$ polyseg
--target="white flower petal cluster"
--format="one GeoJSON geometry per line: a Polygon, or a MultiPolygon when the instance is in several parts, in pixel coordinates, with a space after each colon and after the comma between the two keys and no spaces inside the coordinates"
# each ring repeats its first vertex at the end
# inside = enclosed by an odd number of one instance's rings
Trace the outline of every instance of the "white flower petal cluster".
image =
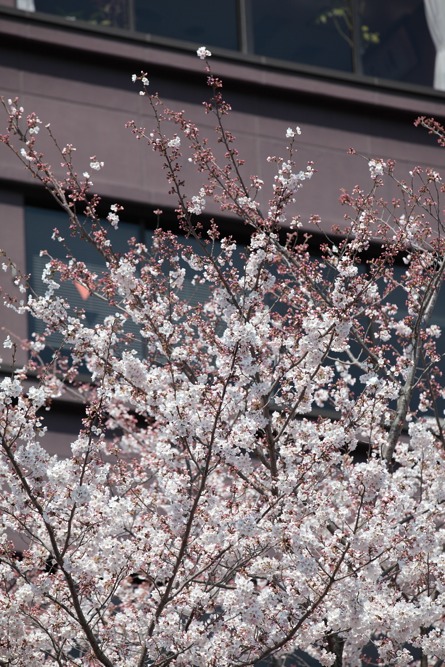
{"type": "Polygon", "coordinates": [[[107,220],[110,222],[111,226],[115,229],[117,229],[119,224],[120,220],[118,212],[120,209],[119,205],[114,204],[110,206],[110,210],[107,216],[107,220]]]}
{"type": "Polygon", "coordinates": [[[167,142],[169,143],[167,144],[169,148],[173,148],[177,149],[179,148],[181,144],[181,140],[179,136],[177,136],[167,142]]]}
{"type": "Polygon", "coordinates": [[[197,55],[199,59],[204,60],[211,57],[213,55],[212,54],[206,47],[202,46],[197,49],[197,55]]]}
{"type": "Polygon", "coordinates": [[[191,202],[188,206],[188,212],[197,215],[203,214],[206,204],[206,196],[205,189],[201,188],[198,195],[192,197],[191,202]]]}
{"type": "Polygon", "coordinates": [[[96,171],[98,171],[105,166],[103,161],[93,160],[90,163],[90,168],[96,171]]]}
{"type": "Polygon", "coordinates": [[[375,180],[382,177],[384,175],[386,167],[387,167],[386,163],[382,160],[371,159],[368,163],[368,166],[370,173],[372,179],[375,180]]]}
{"type": "MultiPolygon", "coordinates": [[[[316,257],[309,252],[310,235],[299,235],[297,223],[287,237],[279,223],[299,219],[292,210],[295,192],[315,173],[311,165],[299,172],[291,158],[271,158],[277,169],[268,215],[263,217],[255,196],[262,182],[254,176],[241,188],[231,151],[221,168],[191,122],[155,103],[152,109],[188,135],[197,167],[209,176],[196,196],[181,195],[177,216],[189,238],[156,228],[147,247],[131,238],[126,250],[114,253],[107,231],[90,212],[89,230],[104,262],[93,269],[71,256],[45,263],[41,292],[32,293],[26,277],[16,276],[13,287],[28,293],[26,302],[5,299],[5,305],[38,321],[31,342],[3,335],[9,363],[0,380],[0,663],[7,665],[156,665],[218,667],[254,664],[304,651],[324,665],[338,664],[340,646],[344,665],[360,666],[371,641],[381,664],[397,667],[414,664],[421,650],[423,663],[438,665],[445,660],[445,454],[439,320],[430,312],[442,283],[444,241],[424,215],[433,200],[424,196],[430,182],[439,198],[435,171],[422,180],[418,199],[411,194],[381,221],[372,193],[344,193],[341,201],[351,207],[349,234],[333,243],[327,238],[316,257]],[[194,223],[188,213],[201,215],[211,198],[224,212],[241,217],[249,227],[249,238],[242,248],[212,221],[208,228],[194,223]],[[107,316],[95,319],[68,301],[73,284],[87,297],[107,302],[107,316]],[[68,405],[72,428],[60,433],[50,410],[68,405]],[[381,255],[368,254],[377,227],[385,242],[381,255]]],[[[179,139],[162,139],[153,144],[167,158],[180,148],[179,139]]],[[[370,160],[371,178],[380,179],[389,165],[370,160]]],[[[86,227],[68,205],[73,232],[84,235],[86,227]]],[[[106,219],[116,228],[121,206],[113,204],[106,219]]],[[[174,168],[167,173],[170,184],[186,191],[174,168]]],[[[54,229],[53,238],[68,246],[70,236],[54,229]]],[[[10,102],[14,123],[23,112],[10,102]]],[[[203,46],[197,54],[205,60],[211,54],[203,46]]],[[[32,129],[39,124],[34,115],[27,121],[32,129]]],[[[300,133],[289,127],[288,140],[300,133]]],[[[144,73],[133,78],[147,84],[144,73]]],[[[319,219],[309,221],[319,231],[319,219]]]]}
{"type": "Polygon", "coordinates": [[[290,127],[287,128],[286,133],[286,138],[293,138],[297,135],[301,135],[301,130],[299,126],[295,126],[297,127],[294,129],[290,127]]]}
{"type": "Polygon", "coordinates": [[[311,179],[314,173],[313,167],[309,165],[305,171],[301,170],[295,174],[292,170],[293,166],[289,163],[283,162],[278,171],[278,174],[275,178],[275,182],[286,189],[291,193],[294,193],[301,188],[304,181],[311,179]]]}

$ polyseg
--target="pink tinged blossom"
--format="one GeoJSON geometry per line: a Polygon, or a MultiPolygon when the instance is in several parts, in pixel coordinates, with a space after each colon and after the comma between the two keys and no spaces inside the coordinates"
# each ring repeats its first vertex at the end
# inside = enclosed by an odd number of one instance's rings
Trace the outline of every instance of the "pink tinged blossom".
{"type": "Polygon", "coordinates": [[[206,204],[205,189],[201,188],[198,195],[192,197],[191,202],[188,206],[188,212],[196,215],[200,215],[204,211],[206,204]]]}
{"type": "Polygon", "coordinates": [[[90,159],[90,168],[96,171],[98,171],[104,167],[104,162],[102,161],[97,160],[96,156],[92,156],[90,159]]]}
{"type": "Polygon", "coordinates": [[[177,149],[180,147],[181,143],[180,137],[178,136],[177,136],[169,141],[168,142],[168,147],[177,149]]]}
{"type": "Polygon", "coordinates": [[[140,81],[144,87],[148,87],[149,85],[149,81],[145,72],[141,71],[140,75],[132,74],[131,79],[133,83],[137,83],[135,82],[140,81]]]}
{"type": "Polygon", "coordinates": [[[368,161],[368,165],[371,177],[374,180],[383,176],[385,172],[387,166],[385,161],[372,159],[368,161]]]}
{"type": "Polygon", "coordinates": [[[107,216],[107,219],[110,223],[114,229],[117,229],[120,220],[118,212],[123,208],[117,204],[114,204],[110,206],[110,211],[107,216]]]}
{"type": "Polygon", "coordinates": [[[211,53],[206,47],[203,46],[197,49],[197,56],[202,60],[204,60],[211,57],[212,54],[211,53]]]}
{"type": "Polygon", "coordinates": [[[12,348],[13,346],[12,340],[11,339],[9,335],[8,335],[6,339],[4,340],[3,345],[4,348],[12,348]]]}
{"type": "MultiPolygon", "coordinates": [[[[438,174],[415,169],[420,191],[396,189],[403,207],[385,203],[385,220],[379,218],[383,204],[358,188],[341,196],[351,224],[350,234],[334,243],[328,237],[317,258],[310,257],[305,236],[285,240],[276,225],[289,218],[298,227],[293,205],[295,192],[313,176],[313,166],[298,165],[290,155],[270,157],[276,171],[268,216],[263,218],[255,196],[263,181],[235,175],[238,157],[232,135],[219,126],[219,137],[230,149],[221,161],[185,115],[153,103],[152,112],[163,131],[134,130],[160,155],[170,189],[177,192],[178,223],[193,237],[193,250],[184,239],[158,228],[148,248],[132,240],[127,252],[113,253],[106,225],[93,226],[93,239],[108,264],[94,272],[74,257],[60,262],[46,257],[40,294],[29,292],[26,277],[15,275],[14,284],[28,293],[27,303],[7,302],[7,306],[39,320],[39,333],[23,344],[28,355],[0,381],[0,502],[3,509],[0,521],[0,603],[2,660],[30,665],[72,662],[117,665],[171,662],[173,666],[251,664],[274,654],[280,659],[299,647],[327,666],[337,661],[331,645],[336,636],[344,642],[344,665],[361,664],[363,647],[372,640],[382,663],[399,667],[413,663],[410,646],[421,649],[432,665],[443,658],[445,460],[440,401],[445,395],[435,345],[441,329],[428,315],[429,302],[439,289],[445,245],[422,214],[429,185],[437,197],[438,174]],[[68,393],[82,405],[83,420],[65,458],[47,452],[43,413],[68,393]],[[241,218],[251,233],[245,247],[221,233],[215,221],[208,231],[193,222],[208,203],[241,218]],[[61,296],[64,282],[88,300],[93,291],[108,304],[112,313],[95,326],[61,296]],[[204,185],[194,197],[182,169],[167,165],[179,147],[174,130],[189,142],[204,185]],[[21,560],[8,542],[9,533],[23,535],[28,543],[21,560]],[[382,256],[366,255],[377,228],[385,244],[382,256]]],[[[67,197],[84,193],[89,183],[60,182],[51,175],[50,190],[64,196],[74,234],[83,232],[67,197]]],[[[227,104],[216,94],[208,112],[228,113],[227,104]]],[[[377,179],[390,167],[375,159],[369,167],[377,179]]],[[[121,207],[113,203],[106,220],[116,227],[121,207]]],[[[100,202],[83,198],[89,215],[93,218],[100,202]]],[[[221,91],[219,80],[211,76],[212,93],[221,91]]],[[[73,147],[61,150],[66,161],[73,159],[73,147]]],[[[318,230],[319,218],[314,215],[307,224],[318,230]]],[[[146,85],[144,72],[133,78],[146,85]]],[[[22,113],[14,100],[15,119],[22,113]]],[[[290,127],[289,140],[300,133],[290,127]]]]}
{"type": "Polygon", "coordinates": [[[82,505],[87,504],[91,497],[91,493],[90,488],[86,485],[80,485],[71,492],[71,501],[77,505],[82,505]]]}
{"type": "Polygon", "coordinates": [[[442,333],[441,328],[437,325],[431,325],[430,327],[426,329],[427,334],[435,338],[439,338],[440,337],[442,333]]]}
{"type": "Polygon", "coordinates": [[[286,131],[286,138],[293,138],[297,135],[301,135],[301,130],[299,126],[297,126],[294,128],[288,127],[286,131]]]}
{"type": "Polygon", "coordinates": [[[22,157],[26,160],[30,162],[34,162],[35,160],[35,156],[33,155],[28,151],[24,148],[21,148],[20,153],[22,157]]]}
{"type": "Polygon", "coordinates": [[[107,217],[107,219],[115,230],[116,228],[117,230],[119,221],[119,216],[115,213],[111,211],[110,212],[107,217]]]}

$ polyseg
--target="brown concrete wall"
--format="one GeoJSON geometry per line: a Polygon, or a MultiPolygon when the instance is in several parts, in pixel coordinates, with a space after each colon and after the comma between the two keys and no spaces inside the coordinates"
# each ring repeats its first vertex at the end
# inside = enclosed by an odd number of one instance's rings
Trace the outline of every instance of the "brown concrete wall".
{"type": "MultiPolygon", "coordinates": [[[[144,98],[140,97],[129,79],[133,71],[147,70],[153,91],[158,90],[168,106],[184,109],[188,117],[199,121],[204,133],[212,133],[213,119],[203,113],[201,102],[207,96],[202,64],[195,55],[97,34],[70,25],[63,27],[51,26],[19,13],[0,17],[0,91],[6,97],[20,96],[26,109],[36,111],[44,123],[49,122],[60,143],[71,142],[78,147],[77,158],[80,172],[88,168],[89,156],[95,154],[105,162],[105,169],[94,177],[96,188],[103,196],[150,205],[173,206],[157,155],[132,138],[124,126],[129,118],[149,128],[152,121],[144,98]]],[[[247,160],[246,174],[257,173],[269,181],[274,172],[266,162],[267,155],[283,152],[286,144],[284,137],[286,127],[298,124],[303,128],[299,155],[302,166],[308,158],[316,163],[317,176],[299,195],[295,209],[305,217],[314,212],[321,215],[327,227],[339,221],[341,213],[336,203],[340,187],[354,185],[356,181],[368,182],[367,164],[345,155],[350,146],[369,156],[394,157],[405,171],[418,162],[440,168],[444,155],[423,132],[412,127],[412,122],[419,112],[439,116],[444,112],[442,97],[436,93],[417,95],[381,89],[353,82],[310,77],[287,72],[266,70],[248,63],[239,63],[215,57],[211,66],[225,79],[225,93],[234,108],[227,125],[238,138],[241,155],[247,160]]],[[[21,165],[13,161],[6,151],[0,151],[0,175],[20,186],[29,183],[21,165]]],[[[196,193],[202,178],[191,171],[185,163],[190,195],[196,193]]],[[[59,162],[52,152],[54,163],[59,162]]]]}

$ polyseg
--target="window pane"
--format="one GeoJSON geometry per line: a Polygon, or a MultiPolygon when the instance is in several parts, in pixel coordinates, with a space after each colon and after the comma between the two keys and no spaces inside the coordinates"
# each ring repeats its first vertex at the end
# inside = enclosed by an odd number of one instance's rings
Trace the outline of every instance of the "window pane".
{"type": "Polygon", "coordinates": [[[63,17],[70,20],[82,20],[94,24],[107,27],[129,28],[129,0],[56,0],[35,0],[35,10],[63,17]]]}
{"type": "Polygon", "coordinates": [[[247,0],[247,17],[251,51],[256,54],[321,67],[347,71],[352,71],[352,12],[348,0],[341,2],[321,0],[247,0]]]}
{"type": "MultiPolygon", "coordinates": [[[[53,258],[64,260],[66,256],[64,245],[51,239],[53,228],[58,229],[74,257],[79,260],[84,261],[90,270],[100,275],[105,270],[105,260],[92,245],[75,237],[71,237],[66,216],[62,212],[30,207],[27,207],[25,215],[26,236],[27,269],[31,276],[31,287],[38,294],[43,294],[47,289],[41,278],[43,269],[50,259],[46,256],[40,257],[40,250],[46,249],[53,258]]],[[[70,282],[62,282],[57,295],[67,300],[72,308],[84,309],[87,326],[93,327],[102,322],[109,315],[114,314],[115,309],[94,294],[90,294],[87,289],[75,281],[70,282]]],[[[133,236],[139,239],[139,226],[135,224],[121,223],[117,231],[110,231],[110,239],[116,251],[121,252],[128,250],[127,239],[133,236]]],[[[130,322],[125,325],[124,332],[135,334],[134,348],[141,354],[142,346],[137,327],[130,322]]],[[[29,328],[30,332],[42,333],[45,326],[41,321],[30,317],[29,328]]],[[[61,335],[53,334],[48,340],[48,345],[57,348],[63,343],[61,335]]]]}
{"type": "Polygon", "coordinates": [[[433,86],[435,50],[425,19],[424,0],[358,0],[360,12],[361,55],[364,74],[377,77],[415,84],[433,86]]]}
{"type": "Polygon", "coordinates": [[[206,0],[193,0],[189,3],[182,0],[166,0],[147,2],[147,0],[135,0],[135,29],[140,32],[193,42],[199,45],[214,46],[232,49],[238,49],[236,0],[224,0],[224,2],[210,2],[206,0]]]}

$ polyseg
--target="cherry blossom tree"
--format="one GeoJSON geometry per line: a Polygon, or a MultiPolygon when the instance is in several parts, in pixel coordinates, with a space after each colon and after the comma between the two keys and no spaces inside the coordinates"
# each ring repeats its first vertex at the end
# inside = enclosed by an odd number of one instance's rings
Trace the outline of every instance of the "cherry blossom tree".
{"type": "MultiPolygon", "coordinates": [[[[343,227],[324,237],[318,257],[310,255],[310,231],[320,232],[317,217],[303,223],[290,213],[298,204],[298,190],[314,175],[313,165],[298,165],[299,128],[287,129],[288,155],[268,158],[276,170],[267,211],[260,210],[258,195],[265,186],[257,176],[248,176],[230,130],[230,107],[222,97],[222,82],[211,72],[207,48],[197,50],[206,68],[211,97],[204,110],[216,120],[216,148],[183,113],[169,109],[150,91],[146,73],[133,76],[156,122],[150,132],[129,122],[132,133],[160,156],[183,235],[194,240],[193,247],[159,225],[148,248],[131,238],[124,254],[112,250],[121,208],[117,203],[103,216],[88,173],[77,175],[72,145],[62,147],[34,113],[27,116],[17,100],[3,101],[9,120],[2,140],[66,213],[72,234],[97,247],[107,266],[100,275],[68,252],[65,262],[47,256],[43,293],[32,293],[27,275],[14,275],[22,298],[5,295],[5,305],[42,322],[44,330],[27,341],[3,340],[13,357],[19,344],[28,351],[28,359],[1,380],[0,536],[0,664],[5,666],[56,665],[243,667],[259,662],[281,664],[296,651],[304,651],[324,665],[359,665],[370,642],[383,665],[442,665],[445,660],[445,469],[440,334],[433,317],[445,269],[442,178],[436,172],[416,167],[401,181],[392,162],[368,158],[370,181],[340,196],[346,215],[343,227]],[[66,459],[46,452],[43,414],[67,391],[85,406],[82,426],[66,459]],[[73,280],[111,305],[113,314],[95,328],[57,292],[62,283],[73,280]],[[203,215],[209,200],[238,219],[250,236],[246,246],[222,234],[215,220],[205,225],[203,215]],[[46,130],[59,151],[65,174],[60,178],[39,150],[39,138],[46,130]],[[203,176],[199,192],[188,191],[183,161],[203,176]],[[191,301],[184,287],[189,277],[209,295],[201,304],[191,301]],[[390,203],[381,197],[383,183],[390,183],[394,194],[390,203]],[[55,331],[64,339],[56,350],[47,341],[55,331]],[[18,555],[16,536],[27,545],[18,555]],[[123,333],[129,321],[137,333],[123,333]]],[[[445,131],[431,120],[419,120],[444,143],[445,131]]],[[[56,230],[53,236],[68,249],[71,240],[56,230]]],[[[17,268],[4,256],[4,271],[17,268]]],[[[94,156],[89,169],[105,166],[94,156]]]]}

